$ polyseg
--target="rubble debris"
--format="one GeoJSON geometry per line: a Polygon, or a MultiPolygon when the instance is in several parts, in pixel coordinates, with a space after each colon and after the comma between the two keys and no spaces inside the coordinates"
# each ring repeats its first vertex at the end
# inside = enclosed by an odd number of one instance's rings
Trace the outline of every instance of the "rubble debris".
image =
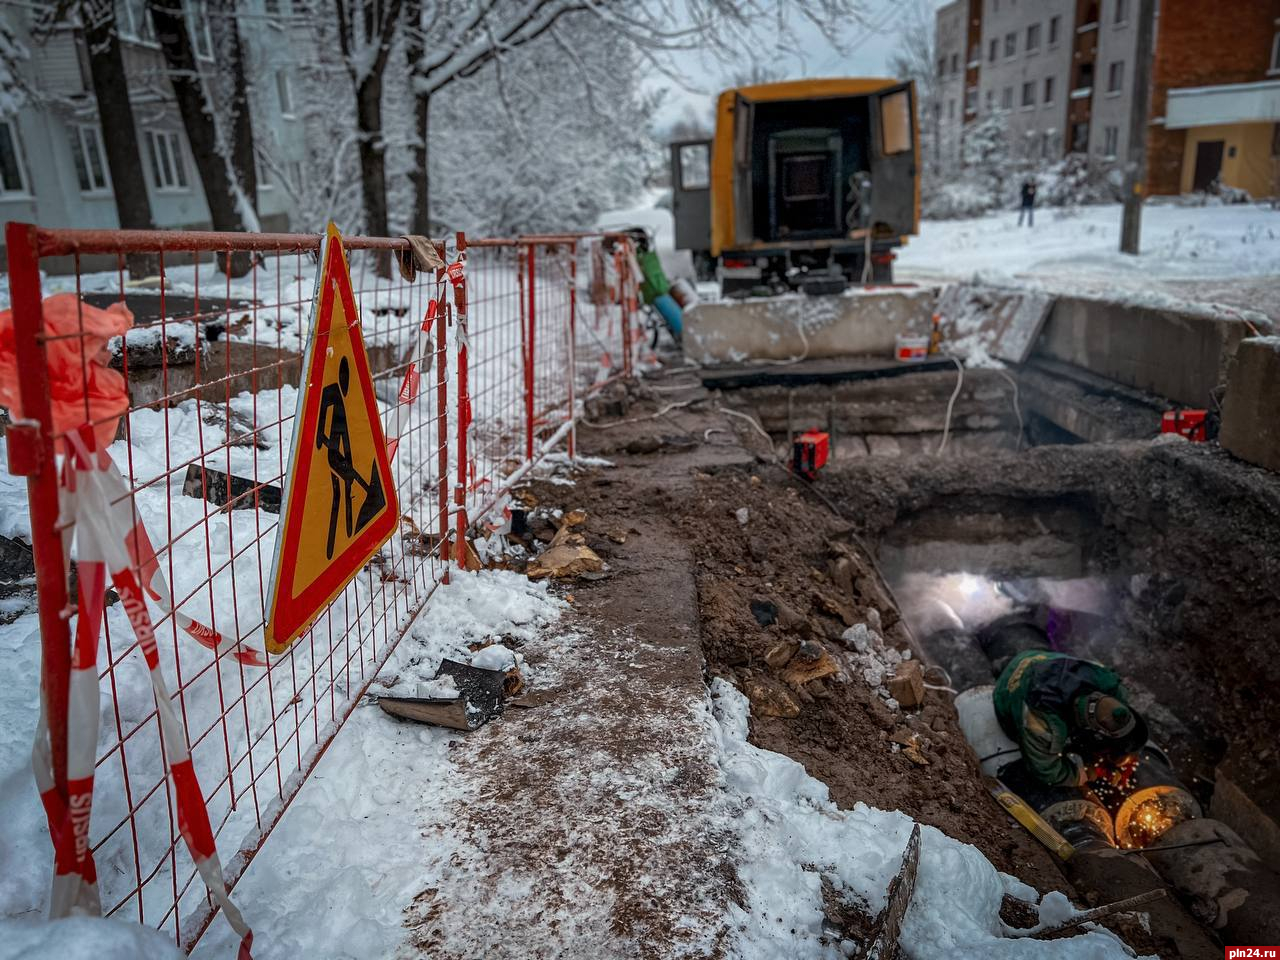
{"type": "Polygon", "coordinates": [[[786,719],[792,719],[799,716],[801,711],[800,703],[786,688],[766,678],[754,678],[745,683],[745,692],[750,702],[753,714],[766,717],[776,717],[786,719]]]}
{"type": "Polygon", "coordinates": [[[796,653],[801,645],[794,639],[788,638],[778,643],[766,653],[765,660],[768,665],[776,669],[780,669],[788,663],[796,653]]]}
{"type": "Polygon", "coordinates": [[[228,474],[195,463],[188,466],[183,486],[184,495],[197,499],[204,499],[222,507],[233,501],[231,510],[258,508],[268,513],[279,514],[281,503],[281,489],[278,485],[260,484],[251,479],[228,474]]]}
{"type": "Polygon", "coordinates": [[[781,673],[781,679],[792,687],[801,687],[812,681],[840,673],[840,668],[836,661],[824,648],[817,660],[805,660],[797,656],[791,662],[781,673]]]}
{"type": "Polygon", "coordinates": [[[763,627],[768,627],[777,621],[778,608],[774,603],[766,598],[757,597],[750,600],[750,609],[758,624],[763,627]]]}
{"type": "Polygon", "coordinates": [[[903,919],[911,901],[914,892],[921,842],[919,823],[915,823],[904,853],[902,866],[889,886],[885,909],[877,919],[876,932],[861,955],[862,960],[896,960],[900,951],[898,942],[903,919]]]}
{"type": "Polygon", "coordinates": [[[922,669],[918,660],[905,660],[897,664],[893,676],[889,678],[886,685],[892,697],[904,708],[914,708],[923,704],[925,691],[922,669]]]}
{"type": "Polygon", "coordinates": [[[563,516],[560,527],[550,539],[547,549],[527,565],[526,574],[530,579],[540,579],[546,577],[561,579],[602,572],[605,568],[604,560],[588,546],[583,534],[574,532],[572,528],[586,521],[587,515],[583,510],[572,510],[563,516]]]}
{"type": "Polygon", "coordinates": [[[429,695],[416,697],[379,697],[377,702],[382,710],[392,716],[468,732],[476,729],[503,713],[503,690],[507,678],[504,670],[493,670],[445,659],[430,684],[421,685],[420,692],[429,695]],[[457,694],[448,696],[450,685],[457,694]],[[451,680],[452,684],[437,681],[451,680]]]}

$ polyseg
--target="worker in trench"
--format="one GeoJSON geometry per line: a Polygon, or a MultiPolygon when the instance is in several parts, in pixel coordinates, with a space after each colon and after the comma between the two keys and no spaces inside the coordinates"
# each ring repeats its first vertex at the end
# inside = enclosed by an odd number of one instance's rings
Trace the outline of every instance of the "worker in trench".
{"type": "Polygon", "coordinates": [[[995,684],[994,707],[1001,727],[1018,746],[1030,774],[1047,785],[1083,785],[1092,779],[1097,762],[1111,763],[1140,749],[1149,737],[1146,721],[1130,706],[1129,695],[1117,673],[1098,663],[1045,649],[1030,649],[1016,654],[1002,670],[995,684]]]}

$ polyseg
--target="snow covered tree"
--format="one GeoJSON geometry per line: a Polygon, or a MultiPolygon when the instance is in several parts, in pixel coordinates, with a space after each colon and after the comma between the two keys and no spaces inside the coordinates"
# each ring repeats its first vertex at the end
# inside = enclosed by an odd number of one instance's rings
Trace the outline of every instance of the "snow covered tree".
{"type": "MultiPolygon", "coordinates": [[[[118,221],[121,228],[150,229],[154,228],[149,197],[144,177],[134,116],[122,54],[116,8],[114,0],[80,0],[79,13],[85,35],[91,78],[101,124],[103,145],[112,184],[118,221]]],[[[127,264],[132,277],[149,276],[157,268],[157,257],[145,254],[132,254],[127,257],[127,264]]],[[[54,17],[69,12],[65,6],[53,10],[54,17]]]]}
{"type": "Polygon", "coordinates": [[[0,19],[0,119],[7,119],[17,114],[27,102],[31,92],[22,74],[22,64],[29,59],[30,53],[19,40],[5,21],[0,19]]]}

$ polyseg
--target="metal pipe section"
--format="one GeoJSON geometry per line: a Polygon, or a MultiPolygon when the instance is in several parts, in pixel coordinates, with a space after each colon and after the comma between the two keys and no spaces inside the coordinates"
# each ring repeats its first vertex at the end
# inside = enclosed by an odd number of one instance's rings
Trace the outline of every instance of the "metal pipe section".
{"type": "Polygon", "coordinates": [[[1226,944],[1280,944],[1280,875],[1269,869],[1239,835],[1220,822],[1212,819],[1195,819],[1178,823],[1167,830],[1155,845],[1145,848],[1144,855],[1158,873],[1186,899],[1193,913],[1216,931],[1226,944]]]}

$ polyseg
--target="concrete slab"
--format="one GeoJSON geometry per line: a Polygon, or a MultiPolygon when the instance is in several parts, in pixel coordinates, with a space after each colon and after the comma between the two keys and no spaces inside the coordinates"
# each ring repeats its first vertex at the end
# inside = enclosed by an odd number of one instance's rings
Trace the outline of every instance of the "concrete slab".
{"type": "Polygon", "coordinates": [[[936,298],[933,288],[852,289],[840,295],[812,297],[798,294],[767,298],[699,303],[684,313],[684,353],[690,359],[701,364],[735,363],[750,359],[820,358],[857,355],[893,356],[897,334],[928,334],[936,298]]]}
{"type": "Polygon", "coordinates": [[[1244,339],[1239,345],[1230,371],[1224,404],[1220,440],[1222,446],[1238,458],[1280,473],[1280,337],[1244,339]]]}
{"type": "Polygon", "coordinates": [[[1212,392],[1225,378],[1227,367],[1240,342],[1251,335],[1249,325],[1238,319],[1208,311],[1176,311],[1132,303],[1062,296],[1057,298],[1034,348],[1035,355],[1075,365],[1127,386],[1146,391],[1194,408],[1213,408],[1212,392]]]}

